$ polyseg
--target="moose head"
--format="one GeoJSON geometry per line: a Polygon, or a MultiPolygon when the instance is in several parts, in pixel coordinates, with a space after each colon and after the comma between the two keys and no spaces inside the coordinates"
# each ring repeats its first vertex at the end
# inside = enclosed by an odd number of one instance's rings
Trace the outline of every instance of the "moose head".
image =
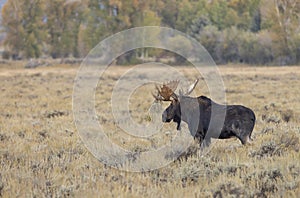
{"type": "Polygon", "coordinates": [[[156,100],[157,101],[169,101],[171,102],[169,106],[165,109],[162,115],[162,121],[165,122],[171,122],[172,120],[177,123],[177,130],[180,130],[181,116],[182,116],[181,111],[181,107],[180,102],[184,96],[187,96],[193,91],[197,84],[199,80],[197,79],[189,88],[185,94],[184,92],[184,95],[182,90],[179,91],[179,95],[176,94],[175,91],[177,89],[179,82],[178,80],[174,81],[171,81],[161,86],[156,85],[156,89],[157,93],[152,95],[156,100]]]}

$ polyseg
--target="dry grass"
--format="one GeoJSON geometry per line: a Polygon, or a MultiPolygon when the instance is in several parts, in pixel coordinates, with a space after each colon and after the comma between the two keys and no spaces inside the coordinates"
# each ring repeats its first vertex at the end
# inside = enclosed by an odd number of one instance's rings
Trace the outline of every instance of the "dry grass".
{"type": "MultiPolygon", "coordinates": [[[[77,68],[66,66],[58,66],[28,70],[23,69],[19,66],[2,66],[0,70],[1,92],[0,109],[0,196],[7,197],[63,197],[67,196],[106,197],[224,197],[297,197],[300,193],[300,142],[300,106],[299,101],[300,67],[273,67],[269,68],[255,67],[220,67],[227,93],[227,102],[231,104],[242,104],[251,108],[256,112],[257,121],[253,134],[255,141],[253,145],[243,146],[235,139],[214,141],[212,150],[207,155],[200,157],[197,153],[185,158],[181,158],[165,167],[151,172],[133,173],[121,171],[106,166],[98,162],[88,151],[79,137],[73,121],[72,108],[72,99],[73,83],[77,68]]],[[[170,141],[170,133],[157,134],[150,138],[143,140],[128,137],[117,130],[110,118],[109,107],[110,92],[116,79],[129,68],[111,67],[110,71],[104,76],[105,86],[98,89],[96,94],[97,102],[96,107],[100,122],[105,123],[107,134],[115,143],[133,151],[144,151],[154,146],[158,147],[170,141]]],[[[145,112],[149,107],[152,101],[150,93],[144,94],[153,87],[149,86],[136,91],[133,95],[135,99],[131,103],[133,109],[139,109],[131,114],[138,123],[146,122],[150,119],[145,112]]],[[[196,76],[190,68],[179,68],[192,79],[196,76]]],[[[196,92],[198,94],[208,94],[204,82],[196,92]]],[[[165,130],[175,130],[175,124],[165,125],[165,130]]]]}

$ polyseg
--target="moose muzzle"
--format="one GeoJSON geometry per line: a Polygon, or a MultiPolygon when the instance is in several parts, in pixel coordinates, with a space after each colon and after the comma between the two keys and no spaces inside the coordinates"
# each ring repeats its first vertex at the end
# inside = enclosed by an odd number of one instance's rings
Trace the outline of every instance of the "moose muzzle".
{"type": "Polygon", "coordinates": [[[162,122],[169,122],[172,120],[169,118],[168,117],[167,111],[164,111],[162,115],[162,122]]]}

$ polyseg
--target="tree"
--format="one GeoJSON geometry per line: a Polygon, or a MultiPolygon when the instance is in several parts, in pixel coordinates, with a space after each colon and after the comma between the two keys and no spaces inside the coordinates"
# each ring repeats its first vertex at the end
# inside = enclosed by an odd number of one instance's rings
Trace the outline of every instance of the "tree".
{"type": "Polygon", "coordinates": [[[52,1],[47,1],[46,6],[47,7],[46,12],[46,23],[48,35],[47,43],[49,47],[49,54],[54,58],[63,58],[72,55],[76,57],[79,55],[78,46],[78,38],[79,30],[82,19],[84,7],[82,5],[79,1],[73,1],[69,3],[64,0],[54,0],[52,1]]]}
{"type": "Polygon", "coordinates": [[[35,58],[39,57],[42,53],[42,41],[45,37],[45,33],[43,17],[43,0],[26,0],[22,1],[12,0],[8,0],[8,1],[3,8],[2,13],[3,21],[3,25],[5,29],[7,35],[5,41],[5,43],[12,55],[14,59],[24,56],[27,58],[35,58]]]}
{"type": "Polygon", "coordinates": [[[259,8],[261,0],[230,0],[232,1],[228,1],[228,6],[231,10],[235,12],[236,16],[236,21],[235,25],[240,29],[250,31],[256,31],[256,32],[260,30],[260,25],[261,21],[260,14],[260,8],[259,8]]]}
{"type": "Polygon", "coordinates": [[[196,40],[197,38],[200,42],[210,54],[214,60],[218,63],[222,63],[226,62],[222,59],[222,52],[223,40],[223,36],[222,32],[217,29],[217,27],[209,25],[203,28],[196,38],[196,40]]]}
{"type": "Polygon", "coordinates": [[[85,9],[82,14],[82,19],[79,29],[78,36],[80,56],[83,57],[102,40],[111,33],[112,28],[109,21],[111,18],[110,14],[111,14],[109,3],[109,1],[105,0],[102,1],[98,0],[88,0],[85,3],[85,9]]]}
{"type": "Polygon", "coordinates": [[[178,8],[177,1],[175,0],[164,0],[164,6],[162,10],[161,9],[162,24],[166,26],[168,26],[175,29],[176,27],[176,23],[178,15],[178,8]]]}
{"type": "Polygon", "coordinates": [[[266,1],[263,2],[264,11],[263,9],[263,23],[265,27],[269,29],[276,34],[273,35],[273,39],[275,47],[275,56],[278,57],[278,62],[282,64],[294,64],[297,60],[297,50],[299,46],[297,44],[297,39],[300,32],[299,26],[300,14],[300,2],[297,0],[290,0],[288,1],[282,0],[266,1]]]}
{"type": "MultiPolygon", "coordinates": [[[[178,1],[178,13],[176,21],[176,25],[175,28],[180,31],[186,32],[190,26],[197,13],[200,10],[198,10],[195,2],[188,0],[178,1]]],[[[201,1],[197,4],[199,5],[201,1]]]]}
{"type": "MultiPolygon", "coordinates": [[[[11,55],[14,59],[21,58],[37,58],[43,55],[50,56],[54,58],[77,57],[83,57],[102,40],[109,36],[129,28],[144,26],[167,26],[189,34],[201,42],[212,55],[218,63],[222,63],[243,61],[251,64],[256,62],[264,64],[268,62],[287,64],[293,64],[300,60],[300,30],[299,26],[300,16],[300,2],[296,0],[203,0],[85,0],[8,0],[2,11],[4,30],[6,34],[5,43],[6,55],[11,55]]],[[[162,57],[169,53],[159,50],[146,48],[133,50],[121,57],[119,62],[128,64],[144,60],[149,56],[162,57]]],[[[122,42],[118,42],[114,47],[118,49],[124,47],[122,42]]],[[[154,38],[159,32],[149,34],[149,38],[154,38]]],[[[179,43],[180,39],[173,41],[179,43]]],[[[131,35],[135,37],[140,35],[131,35]]]]}
{"type": "Polygon", "coordinates": [[[224,1],[214,1],[209,5],[208,9],[210,10],[208,10],[210,18],[210,22],[211,20],[214,26],[215,25],[219,30],[223,30],[230,25],[226,24],[226,20],[229,9],[227,3],[224,1]]]}
{"type": "Polygon", "coordinates": [[[192,23],[189,29],[189,33],[194,37],[197,38],[204,29],[206,26],[211,25],[211,23],[208,16],[204,15],[202,15],[192,21],[192,23]]]}

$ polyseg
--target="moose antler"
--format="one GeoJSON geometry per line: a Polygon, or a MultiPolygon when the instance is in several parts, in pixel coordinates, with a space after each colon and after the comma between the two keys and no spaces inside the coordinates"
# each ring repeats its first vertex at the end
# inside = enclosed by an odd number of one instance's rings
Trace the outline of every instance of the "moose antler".
{"type": "Polygon", "coordinates": [[[177,96],[174,92],[176,89],[179,83],[179,81],[177,80],[175,81],[171,81],[166,84],[164,84],[161,86],[156,85],[157,94],[152,94],[154,98],[158,101],[171,101],[171,97],[177,100],[177,96]]]}
{"type": "Polygon", "coordinates": [[[199,81],[199,79],[196,79],[194,83],[190,85],[185,95],[190,95],[195,88],[197,84],[199,81]]]}

